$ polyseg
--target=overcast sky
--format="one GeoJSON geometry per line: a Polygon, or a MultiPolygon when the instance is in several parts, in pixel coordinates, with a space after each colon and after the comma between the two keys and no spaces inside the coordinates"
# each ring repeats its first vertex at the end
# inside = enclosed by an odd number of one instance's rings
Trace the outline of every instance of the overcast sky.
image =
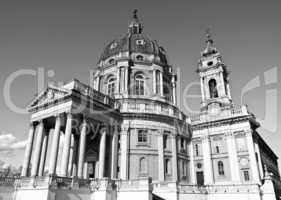
{"type": "MultiPolygon", "coordinates": [[[[47,1],[43,2],[35,1],[11,1],[1,2],[0,11],[0,84],[1,88],[0,109],[0,159],[17,166],[22,164],[24,142],[28,133],[29,115],[16,113],[6,104],[4,96],[4,86],[9,76],[13,73],[23,69],[33,70],[37,73],[39,68],[43,67],[46,82],[68,81],[74,78],[89,84],[89,71],[94,68],[103,49],[110,41],[125,34],[132,15],[132,10],[136,8],[139,10],[139,16],[144,26],[144,32],[153,39],[157,40],[167,51],[170,63],[182,72],[180,78],[182,91],[191,84],[198,81],[198,76],[195,71],[200,53],[205,45],[205,29],[210,27],[217,49],[221,52],[224,62],[228,65],[231,72],[230,76],[232,97],[236,105],[248,104],[249,108],[259,119],[265,123],[265,128],[259,128],[260,133],[280,158],[281,154],[280,143],[281,139],[280,130],[280,107],[274,104],[276,100],[280,102],[280,91],[281,87],[278,79],[280,75],[281,41],[280,11],[281,5],[280,1],[186,1],[110,1],[47,1]],[[265,114],[269,108],[269,115],[265,114]],[[242,103],[240,97],[243,93],[242,103]]],[[[11,86],[11,100],[17,106],[23,108],[33,99],[37,91],[37,76],[26,75],[18,77],[11,86]]],[[[186,102],[191,109],[198,110],[200,99],[190,99],[186,100],[185,95],[181,95],[181,102],[186,102]]],[[[187,94],[199,94],[199,87],[197,85],[188,90],[187,94]]],[[[181,103],[181,107],[187,111],[181,103]]]]}

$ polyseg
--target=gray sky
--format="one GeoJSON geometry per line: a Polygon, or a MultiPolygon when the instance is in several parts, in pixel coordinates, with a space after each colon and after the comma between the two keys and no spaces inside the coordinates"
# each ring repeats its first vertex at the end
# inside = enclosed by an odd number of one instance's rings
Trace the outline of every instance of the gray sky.
{"type": "MultiPolygon", "coordinates": [[[[136,8],[139,10],[139,17],[144,25],[144,32],[152,38],[157,40],[167,51],[171,64],[181,70],[181,86],[182,90],[191,83],[199,81],[195,70],[200,53],[204,47],[205,29],[210,26],[216,46],[222,55],[231,72],[231,88],[233,99],[236,104],[241,104],[241,91],[250,80],[259,77],[260,87],[247,92],[243,98],[243,103],[249,104],[249,108],[260,119],[264,119],[267,104],[265,100],[266,90],[277,91],[280,100],[280,83],[272,80],[270,85],[264,79],[264,73],[277,67],[276,78],[280,76],[279,68],[281,53],[281,29],[280,24],[281,14],[280,10],[281,6],[280,1],[165,1],[99,1],[89,1],[20,1],[16,3],[12,1],[1,2],[0,13],[0,84],[1,88],[0,109],[0,159],[15,165],[22,164],[23,151],[19,143],[27,138],[29,116],[13,112],[4,101],[3,88],[7,77],[12,73],[20,69],[31,69],[36,70],[40,67],[44,67],[46,82],[57,81],[67,81],[76,78],[85,83],[89,83],[89,70],[93,69],[104,47],[113,39],[126,34],[128,24],[131,20],[132,10],[136,8]],[[54,70],[55,74],[51,79],[46,73],[50,70],[54,70]]],[[[14,103],[20,107],[24,107],[33,99],[37,89],[36,76],[21,76],[12,83],[11,96],[14,103]]],[[[280,158],[281,154],[280,143],[281,139],[280,130],[280,107],[274,106],[277,116],[271,116],[273,121],[277,119],[277,129],[272,125],[270,130],[258,129],[261,134],[280,158]]],[[[190,99],[187,104],[192,108],[199,109],[199,99],[190,99]]],[[[199,88],[194,86],[189,93],[199,94],[199,88]]]]}

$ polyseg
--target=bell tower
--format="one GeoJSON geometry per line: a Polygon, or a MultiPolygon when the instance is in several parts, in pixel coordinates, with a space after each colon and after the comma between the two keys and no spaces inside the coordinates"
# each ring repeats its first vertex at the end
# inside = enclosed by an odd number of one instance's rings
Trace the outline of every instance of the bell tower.
{"type": "Polygon", "coordinates": [[[227,67],[224,63],[220,54],[214,46],[214,42],[212,38],[209,29],[206,32],[206,48],[201,52],[201,56],[198,63],[198,67],[197,71],[200,77],[201,93],[202,98],[201,107],[201,111],[208,110],[212,110],[213,108],[226,107],[232,106],[232,102],[231,97],[229,83],[229,73],[227,67]]]}

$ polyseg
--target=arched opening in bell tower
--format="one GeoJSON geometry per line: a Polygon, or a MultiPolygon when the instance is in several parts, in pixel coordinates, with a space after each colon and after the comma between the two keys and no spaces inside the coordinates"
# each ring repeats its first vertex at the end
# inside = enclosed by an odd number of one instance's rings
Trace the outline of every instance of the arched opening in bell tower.
{"type": "Polygon", "coordinates": [[[217,84],[216,80],[214,79],[210,79],[208,83],[209,87],[210,98],[216,98],[218,97],[217,84]]]}

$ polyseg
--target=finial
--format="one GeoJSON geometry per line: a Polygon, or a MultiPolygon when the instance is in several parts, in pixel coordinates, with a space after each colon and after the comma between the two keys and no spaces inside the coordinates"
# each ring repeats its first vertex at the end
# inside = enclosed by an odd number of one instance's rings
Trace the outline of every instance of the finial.
{"type": "Polygon", "coordinates": [[[134,34],[138,34],[142,32],[142,29],[143,27],[138,18],[137,14],[138,10],[136,9],[134,9],[133,12],[133,19],[130,24],[129,27],[129,33],[134,34]]]}
{"type": "Polygon", "coordinates": [[[202,53],[201,54],[202,56],[206,56],[217,53],[217,51],[215,47],[214,48],[214,43],[212,37],[211,38],[210,28],[207,28],[205,34],[206,32],[206,47],[202,53]]]}
{"type": "Polygon", "coordinates": [[[207,38],[206,42],[209,43],[207,42],[212,43],[213,43],[213,41],[211,37],[211,32],[210,28],[207,28],[206,31],[206,38],[207,38]]]}
{"type": "Polygon", "coordinates": [[[138,19],[137,14],[138,10],[136,9],[134,9],[133,13],[133,17],[134,19],[138,19]]]}

